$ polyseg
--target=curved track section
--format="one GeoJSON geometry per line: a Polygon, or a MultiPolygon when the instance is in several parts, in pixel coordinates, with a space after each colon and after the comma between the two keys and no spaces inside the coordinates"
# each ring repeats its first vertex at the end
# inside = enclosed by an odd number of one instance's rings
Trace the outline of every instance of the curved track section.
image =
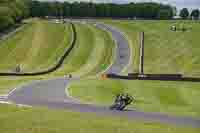
{"type": "Polygon", "coordinates": [[[96,27],[107,31],[108,31],[112,33],[112,36],[116,44],[117,44],[116,51],[115,59],[112,65],[106,73],[113,73],[117,74],[121,73],[124,68],[129,64],[129,60],[131,59],[130,56],[130,50],[128,42],[121,32],[115,28],[107,25],[106,24],[98,23],[97,22],[96,27]]]}
{"type": "Polygon", "coordinates": [[[80,80],[78,79],[67,79],[61,78],[59,79],[55,79],[43,81],[36,81],[17,89],[11,93],[8,97],[8,100],[13,102],[17,104],[21,104],[33,106],[42,106],[50,108],[61,109],[67,109],[80,112],[90,112],[97,113],[101,115],[107,115],[128,117],[130,119],[138,119],[147,121],[152,122],[160,122],[169,124],[173,124],[183,126],[200,127],[200,119],[191,118],[187,117],[182,117],[170,116],[165,114],[155,113],[150,113],[133,110],[129,110],[124,112],[118,111],[112,111],[107,107],[98,106],[94,105],[86,104],[82,104],[79,102],[70,97],[65,94],[65,88],[68,84],[70,82],[76,80],[80,80]]]}
{"type": "MultiPolygon", "coordinates": [[[[75,78],[71,79],[60,78],[58,79],[54,79],[43,81],[35,81],[27,85],[25,85],[19,88],[17,88],[13,91],[11,91],[6,99],[7,100],[17,104],[21,104],[33,106],[42,106],[50,108],[63,109],[67,109],[82,112],[90,112],[97,113],[101,115],[105,115],[122,116],[127,117],[130,119],[139,119],[152,122],[153,121],[157,122],[161,122],[170,124],[174,124],[182,126],[185,126],[200,127],[200,119],[190,118],[186,117],[182,117],[170,116],[165,114],[155,113],[139,112],[141,111],[131,110],[122,112],[118,111],[112,111],[107,107],[95,106],[97,105],[82,104],[71,97],[66,95],[65,90],[65,89],[69,82],[76,80],[80,80],[75,78]]],[[[109,72],[113,73],[121,71],[124,67],[115,67],[115,65],[120,65],[115,63],[114,63],[109,72]]],[[[105,28],[110,31],[108,27],[103,25],[100,26],[105,28]]],[[[121,33],[116,31],[115,33],[119,34],[121,33]]],[[[118,39],[113,33],[113,37],[114,37],[114,35],[117,40],[118,39]]],[[[114,30],[116,29],[111,29],[114,30]]],[[[120,58],[115,58],[118,59],[120,58]]],[[[120,61],[115,61],[118,62],[120,61]]],[[[127,63],[122,63],[125,64],[127,63]]]]}

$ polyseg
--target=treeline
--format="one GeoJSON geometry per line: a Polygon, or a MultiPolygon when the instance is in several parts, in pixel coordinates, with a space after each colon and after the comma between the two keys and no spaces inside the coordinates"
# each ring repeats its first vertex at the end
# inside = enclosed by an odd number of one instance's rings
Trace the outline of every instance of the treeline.
{"type": "Polygon", "coordinates": [[[28,7],[30,1],[28,0],[0,0],[0,31],[2,31],[10,26],[14,25],[16,23],[21,22],[21,20],[28,16],[29,16],[29,5],[28,7]]]}
{"type": "Polygon", "coordinates": [[[31,16],[34,17],[43,17],[47,16],[66,17],[100,17],[121,18],[133,18],[154,19],[170,19],[174,16],[176,12],[175,8],[168,5],[161,4],[155,3],[134,3],[124,4],[102,3],[98,3],[78,2],[71,3],[67,2],[50,2],[32,1],[30,9],[31,9],[31,16]]]}
{"type": "MultiPolygon", "coordinates": [[[[124,4],[104,3],[100,3],[78,2],[71,3],[67,2],[61,2],[51,1],[47,2],[35,0],[0,0],[0,31],[1,31],[17,23],[21,22],[23,18],[30,17],[44,17],[48,16],[59,17],[84,17],[107,18],[105,17],[114,18],[125,18],[148,19],[172,19],[176,14],[176,8],[172,6],[168,5],[151,2],[147,3],[134,3],[124,4]]],[[[193,10],[190,14],[187,8],[183,8],[180,12],[179,16],[183,19],[188,19],[190,18],[195,19],[199,19],[200,11],[197,9],[193,10]]]]}
{"type": "Polygon", "coordinates": [[[189,11],[187,8],[183,8],[180,12],[179,16],[183,19],[194,19],[198,20],[200,17],[200,10],[198,9],[193,9],[191,13],[189,11]]]}

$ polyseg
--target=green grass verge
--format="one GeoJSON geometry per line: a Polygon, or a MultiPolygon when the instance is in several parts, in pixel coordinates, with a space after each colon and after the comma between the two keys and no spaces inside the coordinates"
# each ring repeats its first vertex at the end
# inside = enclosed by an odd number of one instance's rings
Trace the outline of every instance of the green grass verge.
{"type": "Polygon", "coordinates": [[[75,24],[77,33],[77,40],[75,46],[68,57],[66,58],[64,63],[62,67],[63,71],[65,71],[67,73],[72,72],[70,73],[78,71],[87,61],[94,47],[94,36],[92,32],[88,27],[87,25],[77,24],[75,24]]]}
{"type": "Polygon", "coordinates": [[[108,68],[110,64],[112,64],[114,56],[115,49],[115,45],[113,40],[111,34],[105,31],[98,29],[95,27],[90,25],[90,29],[92,30],[94,35],[95,35],[95,40],[94,42],[95,46],[87,62],[77,73],[81,73],[82,72],[86,74],[88,76],[92,76],[103,72],[108,68]]]}
{"type": "MultiPolygon", "coordinates": [[[[199,44],[200,40],[199,38],[200,26],[197,21],[119,21],[113,22],[108,20],[108,23],[118,27],[127,34],[127,37],[132,41],[131,43],[138,51],[138,35],[141,31],[145,31],[145,50],[144,65],[144,69],[146,73],[158,73],[156,74],[165,73],[178,73],[183,74],[186,76],[199,76],[200,60],[199,52],[200,48],[199,44]],[[178,27],[182,27],[183,24],[189,31],[184,32],[178,31],[180,32],[174,32],[170,30],[171,25],[175,25],[178,27]]],[[[134,50],[134,64],[138,64],[138,52],[134,50]]],[[[132,67],[137,70],[137,65],[132,67]]]]}
{"type": "Polygon", "coordinates": [[[134,80],[136,81],[114,80],[95,80],[97,79],[92,80],[84,79],[86,80],[76,81],[72,82],[69,86],[69,93],[74,97],[79,99],[84,102],[88,103],[92,103],[105,105],[110,106],[114,100],[115,95],[121,92],[126,92],[134,96],[136,100],[130,107],[141,111],[158,112],[166,113],[183,116],[200,116],[200,104],[198,101],[200,94],[199,83],[179,82],[174,82],[144,81],[140,81],[134,80]]]}
{"type": "Polygon", "coordinates": [[[19,87],[25,84],[32,82],[34,80],[45,80],[49,78],[56,78],[53,76],[49,75],[45,75],[43,76],[38,76],[22,77],[18,77],[14,76],[10,77],[11,76],[7,77],[0,77],[0,95],[7,95],[8,93],[9,92],[17,87],[19,87]]]}
{"type": "Polygon", "coordinates": [[[22,79],[10,78],[11,79],[6,78],[0,78],[0,95],[4,95],[5,93],[5,95],[10,91],[15,88],[16,88],[16,85],[19,85],[24,83],[28,80],[24,79],[22,79]]]}
{"type": "Polygon", "coordinates": [[[65,132],[76,133],[103,133],[101,132],[108,133],[162,133],[199,133],[200,129],[196,128],[181,127],[177,127],[172,125],[162,124],[151,122],[144,122],[137,120],[132,121],[125,118],[116,117],[99,115],[98,116],[92,113],[81,113],[69,111],[50,110],[43,108],[21,108],[23,107],[18,108],[14,106],[6,105],[0,105],[0,126],[1,132],[6,133],[26,133],[24,132],[33,133],[61,133],[65,132]]]}
{"type": "Polygon", "coordinates": [[[15,68],[19,63],[22,67],[22,71],[28,72],[32,71],[36,71],[49,68],[52,65],[56,63],[60,56],[64,51],[68,44],[70,44],[71,36],[71,29],[69,24],[66,25],[62,24],[56,24],[46,21],[39,20],[35,20],[35,21],[30,22],[20,31],[16,34],[7,39],[7,40],[0,42],[0,49],[1,53],[0,54],[1,59],[0,64],[0,71],[3,72],[7,72],[15,70],[15,68]]]}
{"type": "MultiPolygon", "coordinates": [[[[75,46],[75,47],[65,61],[62,68],[60,70],[66,73],[72,73],[72,75],[81,76],[95,75],[104,70],[108,67],[112,60],[113,56],[113,51],[114,45],[109,33],[106,32],[98,29],[94,26],[93,25],[81,24],[75,24],[77,32],[77,40],[75,46]]],[[[58,72],[59,74],[59,69],[58,72]]]]}

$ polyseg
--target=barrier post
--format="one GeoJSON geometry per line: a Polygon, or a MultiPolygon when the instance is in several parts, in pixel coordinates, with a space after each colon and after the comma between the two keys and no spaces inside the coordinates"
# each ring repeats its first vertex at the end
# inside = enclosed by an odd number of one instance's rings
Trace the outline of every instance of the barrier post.
{"type": "Polygon", "coordinates": [[[144,75],[144,32],[141,32],[140,37],[140,64],[139,68],[140,70],[140,75],[144,75]]]}

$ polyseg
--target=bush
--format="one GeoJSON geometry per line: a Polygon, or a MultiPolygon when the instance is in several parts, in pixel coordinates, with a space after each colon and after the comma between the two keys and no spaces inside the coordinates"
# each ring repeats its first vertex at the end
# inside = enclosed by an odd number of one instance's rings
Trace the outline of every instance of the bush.
{"type": "Polygon", "coordinates": [[[8,16],[0,16],[0,32],[1,32],[10,26],[14,25],[14,19],[13,21],[12,17],[8,16]]]}
{"type": "Polygon", "coordinates": [[[0,0],[0,32],[5,29],[9,27],[10,26],[14,25],[16,23],[21,22],[24,18],[28,17],[29,13],[29,7],[28,7],[30,0],[0,0]]]}
{"type": "Polygon", "coordinates": [[[12,18],[12,14],[9,8],[7,7],[0,7],[0,32],[4,30],[10,26],[14,25],[14,19],[12,18]]]}
{"type": "Polygon", "coordinates": [[[183,8],[180,12],[180,17],[184,19],[187,19],[189,15],[189,12],[187,8],[183,8]]]}
{"type": "Polygon", "coordinates": [[[164,10],[160,10],[158,14],[158,19],[171,19],[173,15],[171,11],[170,10],[166,10],[162,9],[164,10]]]}

